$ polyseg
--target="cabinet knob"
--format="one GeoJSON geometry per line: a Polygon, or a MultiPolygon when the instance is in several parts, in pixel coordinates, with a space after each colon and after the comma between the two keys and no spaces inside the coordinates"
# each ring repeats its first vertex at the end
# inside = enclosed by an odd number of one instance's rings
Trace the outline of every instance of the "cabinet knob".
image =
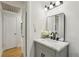
{"type": "Polygon", "coordinates": [[[43,53],[41,53],[41,57],[45,57],[45,54],[43,53]]]}

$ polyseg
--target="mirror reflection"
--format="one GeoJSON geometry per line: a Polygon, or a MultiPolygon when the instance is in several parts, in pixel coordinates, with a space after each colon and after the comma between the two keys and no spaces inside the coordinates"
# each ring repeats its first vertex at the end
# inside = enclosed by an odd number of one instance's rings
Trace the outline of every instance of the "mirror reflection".
{"type": "Polygon", "coordinates": [[[46,17],[47,17],[47,20],[46,20],[46,30],[51,32],[51,35],[56,36],[52,38],[55,39],[56,37],[59,39],[62,38],[62,41],[64,41],[65,40],[65,14],[63,13],[46,17]],[[53,34],[52,34],[53,33],[53,34]],[[54,35],[55,34],[55,35],[54,35]]]}

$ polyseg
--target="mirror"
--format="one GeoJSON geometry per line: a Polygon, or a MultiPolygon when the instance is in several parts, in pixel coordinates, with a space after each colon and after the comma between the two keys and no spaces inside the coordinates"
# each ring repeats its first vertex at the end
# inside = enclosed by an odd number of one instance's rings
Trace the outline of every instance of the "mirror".
{"type": "Polygon", "coordinates": [[[53,32],[57,32],[57,33],[60,38],[64,38],[65,41],[65,14],[63,13],[59,14],[50,16],[47,17],[46,24],[46,30],[53,32]]]}

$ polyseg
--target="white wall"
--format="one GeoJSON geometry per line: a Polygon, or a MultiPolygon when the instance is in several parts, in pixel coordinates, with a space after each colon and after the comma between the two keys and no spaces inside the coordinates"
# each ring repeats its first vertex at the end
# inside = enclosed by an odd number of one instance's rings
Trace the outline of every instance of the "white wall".
{"type": "Polygon", "coordinates": [[[35,39],[40,38],[40,34],[43,29],[45,28],[44,23],[45,25],[45,19],[46,21],[45,17],[46,19],[44,12],[44,10],[41,5],[41,2],[38,2],[34,1],[36,2],[33,1],[31,2],[27,2],[27,56],[34,56],[34,48],[33,39],[35,39]],[[34,33],[34,30],[33,25],[35,28],[36,33],[35,31],[34,33]]]}
{"type": "Polygon", "coordinates": [[[66,20],[65,18],[66,23],[65,21],[66,25],[65,29],[67,31],[65,32],[66,34],[66,41],[68,41],[70,43],[69,48],[69,56],[73,57],[71,56],[76,57],[74,56],[79,57],[79,45],[78,47],[79,43],[79,2],[78,1],[70,2],[72,1],[68,2],[66,1],[62,4],[64,5],[62,5],[47,12],[48,14],[46,15],[50,16],[48,15],[53,15],[61,13],[64,13],[65,15],[66,20]]]}

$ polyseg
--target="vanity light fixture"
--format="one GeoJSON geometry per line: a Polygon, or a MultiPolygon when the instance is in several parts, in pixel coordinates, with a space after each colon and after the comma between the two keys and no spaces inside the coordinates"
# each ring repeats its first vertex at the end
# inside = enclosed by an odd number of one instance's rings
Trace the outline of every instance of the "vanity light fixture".
{"type": "Polygon", "coordinates": [[[51,1],[50,4],[49,9],[52,9],[54,7],[51,1]]]}
{"type": "Polygon", "coordinates": [[[47,11],[57,7],[61,5],[62,3],[63,5],[63,1],[58,1],[54,3],[50,2],[50,4],[47,8],[47,5],[45,5],[45,11],[47,11]]]}

